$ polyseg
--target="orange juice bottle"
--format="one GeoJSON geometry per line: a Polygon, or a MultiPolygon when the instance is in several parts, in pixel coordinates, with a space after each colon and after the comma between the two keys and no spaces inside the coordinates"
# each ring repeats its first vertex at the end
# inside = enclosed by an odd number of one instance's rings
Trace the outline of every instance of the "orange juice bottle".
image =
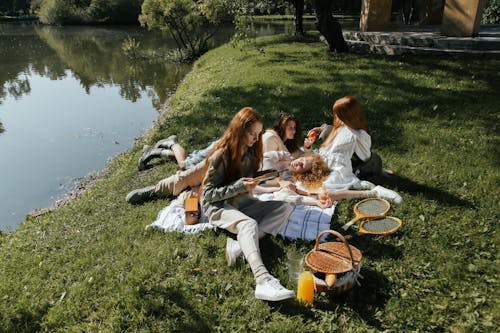
{"type": "Polygon", "coordinates": [[[298,282],[297,299],[309,305],[313,305],[314,295],[314,279],[312,273],[308,271],[305,271],[300,274],[298,282]]]}

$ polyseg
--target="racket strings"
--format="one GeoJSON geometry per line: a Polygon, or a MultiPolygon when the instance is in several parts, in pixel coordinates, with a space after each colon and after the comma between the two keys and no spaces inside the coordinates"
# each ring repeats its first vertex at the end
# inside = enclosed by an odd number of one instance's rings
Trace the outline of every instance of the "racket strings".
{"type": "Polygon", "coordinates": [[[362,226],[366,231],[373,232],[379,232],[381,233],[393,230],[395,228],[399,227],[400,223],[396,220],[385,217],[385,218],[371,220],[367,220],[362,226]]]}
{"type": "Polygon", "coordinates": [[[387,204],[385,202],[377,200],[368,200],[370,201],[361,202],[357,208],[360,213],[366,215],[377,215],[384,214],[388,208],[387,204]]]}

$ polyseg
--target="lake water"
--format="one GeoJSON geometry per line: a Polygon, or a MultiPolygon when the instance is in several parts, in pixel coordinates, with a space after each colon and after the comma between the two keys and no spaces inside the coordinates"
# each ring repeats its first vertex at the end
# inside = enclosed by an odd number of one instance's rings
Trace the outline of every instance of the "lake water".
{"type": "MultiPolygon", "coordinates": [[[[158,111],[191,67],[187,65],[170,64],[163,61],[131,60],[124,55],[121,46],[127,36],[139,41],[142,51],[161,52],[174,48],[174,44],[168,35],[156,32],[149,32],[138,27],[51,27],[29,24],[0,23],[0,231],[14,230],[30,211],[51,206],[86,177],[101,170],[112,157],[127,150],[133,145],[134,139],[144,134],[158,117],[158,111]]],[[[293,31],[292,22],[257,23],[255,30],[259,36],[293,31]]],[[[232,28],[228,27],[221,30],[216,39],[217,45],[228,41],[232,33],[232,28]]]]}

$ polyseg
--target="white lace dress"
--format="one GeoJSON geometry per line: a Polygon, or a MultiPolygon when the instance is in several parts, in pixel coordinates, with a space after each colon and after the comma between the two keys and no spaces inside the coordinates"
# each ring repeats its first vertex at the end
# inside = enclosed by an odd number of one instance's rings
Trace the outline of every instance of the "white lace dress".
{"type": "Polygon", "coordinates": [[[369,159],[371,155],[370,149],[371,147],[371,137],[365,130],[355,130],[343,125],[338,130],[336,137],[327,147],[323,147],[319,149],[319,153],[326,162],[332,171],[328,177],[324,182],[324,187],[329,191],[333,191],[351,189],[360,189],[365,188],[367,184],[354,175],[352,168],[351,158],[355,152],[361,160],[365,161],[369,159]]]}

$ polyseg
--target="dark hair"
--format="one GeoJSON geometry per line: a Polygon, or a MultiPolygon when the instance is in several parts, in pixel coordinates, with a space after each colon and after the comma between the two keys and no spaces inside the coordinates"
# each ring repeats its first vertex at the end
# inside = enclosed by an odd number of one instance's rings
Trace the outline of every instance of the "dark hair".
{"type": "Polygon", "coordinates": [[[281,112],[278,117],[275,121],[272,128],[277,133],[284,143],[284,144],[288,150],[292,154],[300,149],[299,138],[300,132],[301,134],[300,124],[296,116],[294,115],[281,112]],[[286,131],[286,126],[289,121],[294,121],[296,125],[296,130],[295,135],[293,139],[288,139],[284,140],[286,131]]]}

